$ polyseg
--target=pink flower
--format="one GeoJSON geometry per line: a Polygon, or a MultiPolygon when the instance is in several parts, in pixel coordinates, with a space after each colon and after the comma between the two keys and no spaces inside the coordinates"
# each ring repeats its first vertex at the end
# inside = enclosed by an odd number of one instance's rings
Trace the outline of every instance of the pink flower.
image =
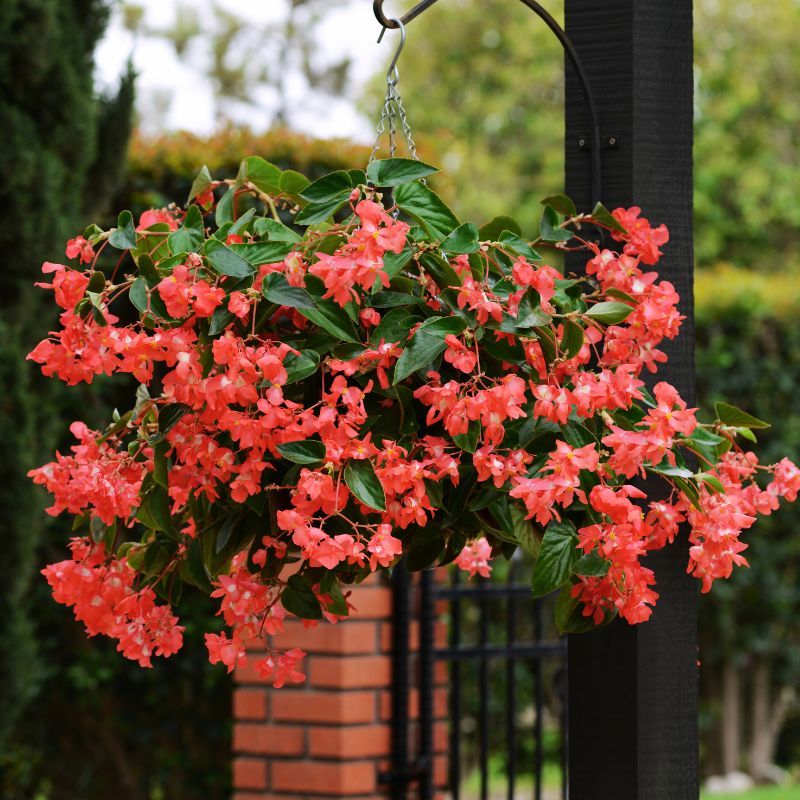
{"type": "Polygon", "coordinates": [[[473,577],[478,574],[485,578],[490,577],[492,567],[490,561],[492,553],[492,548],[484,536],[467,544],[458,555],[454,562],[458,568],[469,573],[469,577],[473,577]]]}

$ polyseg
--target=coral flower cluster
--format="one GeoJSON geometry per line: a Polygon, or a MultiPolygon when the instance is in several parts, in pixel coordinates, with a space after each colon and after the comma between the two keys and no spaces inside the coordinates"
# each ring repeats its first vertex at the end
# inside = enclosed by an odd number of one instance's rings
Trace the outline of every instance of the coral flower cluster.
{"type": "MultiPolygon", "coordinates": [[[[45,373],[72,385],[122,373],[139,386],[134,407],[97,431],[78,421],[70,429],[77,443],[30,475],[54,497],[49,513],[75,516],[70,558],[43,570],[57,601],[71,606],[89,634],[115,638],[120,652],[144,666],[181,648],[183,631],[171,605],[185,583],[216,598],[226,630],[205,635],[210,660],[232,670],[253,655],[253,641],[280,633],[288,617],[334,624],[351,613],[348,587],[406,557],[419,566],[453,563],[473,576],[489,577],[492,559],[522,547],[531,555],[535,595],[560,591],[556,612],[562,630],[578,630],[621,617],[633,624],[647,620],[658,597],[646,555],[688,534],[687,567],[706,590],[745,562],[742,532],[800,492],[800,470],[787,459],[767,467],[737,441],[766,424],[723,402],[705,425],[673,385],[652,377],[667,358],[661,346],[680,329],[679,296],[654,268],[669,237],[664,226],[652,227],[636,208],[578,214],[567,197],[546,200],[538,238],[528,242],[508,217],[479,228],[459,222],[422,179],[435,170],[419,162],[391,159],[309,183],[251,156],[233,181],[215,181],[201,171],[187,207],[147,211],[136,225],[128,211],[109,232],[94,227],[67,243],[66,264],[43,265],[60,314],[58,327],[29,354],[45,373]],[[564,275],[545,254],[584,250],[585,272],[564,275]]],[[[277,686],[302,680],[302,651],[268,646],[254,667],[277,686]]]]}

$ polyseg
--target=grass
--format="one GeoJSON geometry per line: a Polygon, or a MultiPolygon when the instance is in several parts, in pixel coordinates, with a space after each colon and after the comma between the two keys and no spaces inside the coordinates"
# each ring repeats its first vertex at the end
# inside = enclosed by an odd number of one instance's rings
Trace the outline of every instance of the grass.
{"type": "Polygon", "coordinates": [[[763,787],[759,787],[745,792],[733,794],[714,794],[702,793],[701,800],[798,800],[800,797],[800,787],[795,786],[763,787]]]}

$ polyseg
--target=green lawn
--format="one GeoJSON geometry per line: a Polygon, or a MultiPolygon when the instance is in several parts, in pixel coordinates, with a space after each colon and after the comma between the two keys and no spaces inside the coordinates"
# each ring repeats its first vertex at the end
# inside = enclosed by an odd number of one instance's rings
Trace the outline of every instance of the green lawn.
{"type": "Polygon", "coordinates": [[[800,797],[800,787],[795,786],[771,787],[759,787],[746,792],[733,794],[717,794],[711,795],[704,792],[701,796],[701,800],[798,800],[800,797]]]}

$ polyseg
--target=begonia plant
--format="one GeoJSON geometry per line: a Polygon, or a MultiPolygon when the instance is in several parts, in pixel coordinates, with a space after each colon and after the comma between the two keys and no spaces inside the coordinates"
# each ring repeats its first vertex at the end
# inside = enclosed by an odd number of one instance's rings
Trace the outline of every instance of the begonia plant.
{"type": "MultiPolygon", "coordinates": [[[[89,634],[114,637],[122,654],[145,666],[180,649],[184,632],[173,610],[186,584],[218,597],[228,632],[205,634],[210,659],[233,668],[244,663],[252,639],[280,631],[286,616],[335,622],[351,614],[347,588],[405,559],[411,570],[452,563],[474,575],[489,576],[491,560],[522,548],[531,555],[534,596],[560,591],[554,609],[560,630],[581,632],[619,616],[633,624],[647,620],[658,597],[645,555],[674,541],[684,524],[690,541],[688,568],[705,590],[745,561],[740,533],[800,491],[800,472],[789,460],[763,467],[745,445],[765,423],[734,407],[719,402],[716,420],[703,424],[670,384],[649,377],[666,359],[659,345],[677,335],[682,320],[674,287],[653,270],[669,237],[665,226],[652,227],[637,208],[579,212],[566,196],[544,199],[539,238],[526,242],[513,218],[501,217],[482,227],[460,222],[424,181],[435,169],[416,160],[376,160],[365,170],[338,171],[314,181],[251,156],[232,180],[213,180],[205,167],[194,182],[187,206],[147,211],[137,224],[126,210],[111,231],[93,227],[67,244],[67,265],[46,263],[61,323],[30,355],[45,373],[72,385],[124,372],[139,384],[133,407],[96,431],[77,421],[70,429],[78,443],[30,475],[55,497],[49,513],[74,515],[71,557],[43,570],[57,601],[71,606],[89,634]],[[547,262],[563,250],[585,252],[585,273],[566,276],[547,262]]],[[[302,680],[301,650],[267,651],[255,667],[277,685],[302,680]]]]}

